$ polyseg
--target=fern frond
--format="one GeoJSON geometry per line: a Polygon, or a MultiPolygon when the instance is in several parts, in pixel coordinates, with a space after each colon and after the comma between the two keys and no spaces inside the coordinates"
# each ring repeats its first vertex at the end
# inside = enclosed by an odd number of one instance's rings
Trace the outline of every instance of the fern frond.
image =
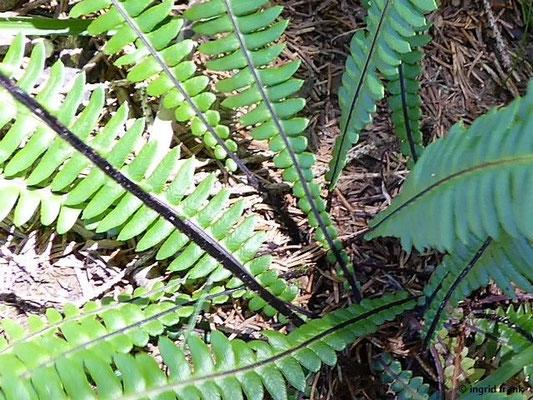
{"type": "MultiPolygon", "coordinates": [[[[479,398],[479,392],[473,389],[483,390],[483,388],[492,387],[496,387],[498,388],[503,384],[507,383],[511,378],[522,370],[526,366],[533,364],[533,346],[532,344],[519,354],[514,355],[512,358],[505,362],[494,372],[486,378],[477,383],[471,388],[467,394],[461,396],[461,400],[471,400],[479,398]]],[[[523,393],[515,393],[508,395],[505,393],[499,393],[492,397],[486,396],[488,398],[495,399],[507,399],[509,398],[522,400],[528,398],[523,393]]]]}
{"type": "Polygon", "coordinates": [[[358,141],[360,132],[372,121],[376,108],[376,103],[384,97],[384,87],[379,75],[380,71],[386,76],[394,76],[402,62],[402,57],[412,51],[410,40],[420,31],[426,29],[426,21],[424,15],[438,8],[435,0],[375,0],[367,3],[368,15],[366,19],[366,30],[355,32],[350,47],[350,54],[346,64],[346,70],[343,76],[343,84],[339,92],[339,102],[342,114],[340,123],[341,133],[336,140],[332,158],[326,178],[330,183],[330,191],[335,187],[345,165],[349,149],[358,141]]]}
{"type": "Polygon", "coordinates": [[[428,384],[424,382],[423,378],[419,376],[413,377],[412,371],[402,369],[400,362],[394,361],[390,354],[384,353],[377,357],[372,366],[373,370],[381,373],[381,381],[389,386],[389,387],[395,394],[398,399],[427,400],[431,397],[428,393],[430,388],[428,384]]]}
{"type": "Polygon", "coordinates": [[[226,159],[226,167],[233,172],[239,167],[253,184],[256,179],[235,154],[238,145],[229,137],[230,131],[228,127],[220,123],[220,113],[212,109],[217,97],[208,90],[210,79],[207,75],[198,75],[195,62],[191,60],[191,54],[197,44],[191,39],[182,40],[180,34],[185,21],[172,15],[174,0],[167,0],[155,5],[150,1],[141,1],[129,0],[121,2],[122,11],[113,6],[111,1],[99,2],[84,0],[71,9],[70,15],[76,17],[102,11],[106,11],[90,24],[88,30],[91,35],[99,35],[114,30],[118,30],[107,42],[103,50],[107,54],[113,55],[121,52],[129,46],[133,46],[134,50],[122,56],[115,61],[116,66],[128,66],[127,79],[134,83],[147,82],[147,95],[163,98],[162,104],[166,108],[172,110],[177,121],[190,124],[192,134],[202,139],[208,148],[212,149],[215,157],[220,160],[226,159]]]}
{"type": "Polygon", "coordinates": [[[277,42],[287,27],[288,21],[275,22],[283,10],[281,6],[267,7],[267,1],[260,0],[243,2],[231,2],[227,0],[212,0],[189,7],[184,16],[193,21],[198,21],[194,28],[197,33],[218,39],[200,45],[199,51],[213,58],[206,65],[211,70],[218,71],[237,72],[217,83],[216,88],[229,96],[221,104],[235,110],[244,109],[248,111],[239,120],[244,127],[253,126],[252,137],[258,140],[268,140],[269,147],[276,155],[274,159],[275,166],[284,170],[283,178],[293,185],[293,193],[299,199],[298,205],[309,217],[309,224],[317,229],[316,237],[328,250],[328,260],[339,264],[357,299],[361,297],[353,276],[347,265],[348,259],[338,239],[338,235],[326,210],[326,205],[320,194],[320,188],[314,179],[312,168],[315,162],[314,155],[307,151],[308,143],[304,133],[309,121],[296,115],[305,107],[305,99],[291,97],[301,88],[304,81],[292,78],[300,65],[298,61],[272,66],[286,46],[277,42]]]}
{"type": "MultiPolygon", "coordinates": [[[[504,362],[509,359],[515,354],[519,354],[533,344],[533,312],[531,304],[525,303],[515,307],[511,304],[507,309],[499,308],[494,311],[478,312],[474,312],[473,321],[474,325],[481,328],[481,331],[476,333],[476,344],[480,345],[485,340],[485,336],[482,332],[492,333],[497,336],[501,345],[499,351],[500,358],[504,362]]],[[[529,364],[524,367],[524,371],[525,375],[531,378],[533,375],[533,364],[529,364]]]]}
{"type": "Polygon", "coordinates": [[[196,307],[203,308],[213,302],[219,303],[233,291],[219,292],[215,291],[214,294],[196,295],[194,300],[189,300],[182,294],[176,302],[167,300],[157,303],[147,304],[131,302],[120,302],[105,306],[92,302],[87,303],[82,310],[73,305],[67,304],[64,308],[64,316],[53,308],[46,311],[46,321],[37,316],[31,316],[28,321],[29,333],[12,320],[2,320],[0,324],[7,339],[0,337],[0,341],[4,348],[0,350],[0,361],[9,360],[16,356],[24,362],[24,355],[31,352],[34,357],[22,376],[23,379],[30,379],[37,375],[40,370],[52,367],[61,359],[83,359],[85,353],[92,353],[109,364],[117,353],[129,353],[134,348],[145,348],[151,338],[161,336],[166,327],[184,326],[184,322],[192,315],[196,307]]]}
{"type": "Polygon", "coordinates": [[[391,321],[417,303],[405,293],[400,293],[373,300],[367,300],[308,323],[286,335],[273,331],[263,332],[267,341],[256,340],[246,343],[241,340],[228,340],[221,332],[213,331],[210,335],[210,346],[194,335],[188,335],[185,346],[178,346],[165,337],[159,338],[159,349],[164,365],[163,370],[155,359],[145,353],[131,354],[116,354],[113,358],[113,363],[101,358],[94,352],[86,352],[74,358],[63,358],[58,360],[53,367],[42,368],[30,379],[24,379],[24,373],[33,361],[18,355],[5,359],[0,368],[0,387],[7,400],[39,399],[53,393],[57,399],[70,398],[115,398],[132,399],[151,398],[242,399],[244,394],[247,398],[261,400],[267,391],[275,400],[287,400],[286,383],[301,391],[305,389],[306,383],[304,369],[315,372],[319,370],[322,364],[335,365],[337,358],[336,354],[358,338],[374,332],[386,321],[391,321]]]}
{"type": "MultiPolygon", "coordinates": [[[[270,256],[255,257],[265,237],[264,232],[255,232],[259,216],[253,215],[243,220],[244,202],[240,201],[228,207],[230,192],[224,188],[214,195],[216,175],[209,175],[194,189],[195,159],[179,160],[179,147],[169,151],[158,152],[159,143],[157,139],[145,142],[140,152],[130,163],[126,161],[143,140],[144,121],[137,120],[120,139],[116,140],[123,130],[127,115],[127,106],[122,106],[99,134],[91,136],[100,116],[104,102],[104,93],[100,88],[95,91],[81,113],[77,112],[85,91],[83,75],[77,78],[73,87],[62,103],[49,104],[51,98],[62,99],[57,94],[64,84],[63,65],[58,61],[51,69],[50,78],[37,97],[71,129],[78,139],[87,142],[106,158],[111,168],[120,168],[129,180],[143,188],[173,212],[185,218],[201,232],[202,240],[198,245],[198,239],[191,241],[190,237],[134,195],[107,177],[105,172],[92,166],[88,160],[55,135],[54,131],[43,125],[19,106],[15,107],[9,96],[2,93],[3,104],[10,104],[1,120],[8,130],[0,142],[0,162],[4,162],[0,183],[4,194],[0,202],[0,218],[4,219],[13,209],[14,225],[22,225],[30,219],[40,206],[42,224],[49,225],[56,221],[59,234],[68,231],[81,216],[89,228],[101,232],[117,232],[120,241],[143,235],[136,248],[141,251],[160,245],[157,260],[175,257],[168,269],[172,271],[188,271],[187,277],[192,281],[208,277],[216,283],[228,279],[232,274],[210,255],[206,254],[204,242],[214,242],[221,252],[230,253],[245,274],[236,275],[228,284],[233,288],[239,287],[245,280],[256,276],[280,298],[294,300],[298,291],[278,277],[278,272],[269,269],[270,256]]],[[[44,63],[44,49],[41,43],[34,48],[27,70],[18,83],[31,92],[36,81],[40,77],[44,63]]],[[[23,38],[19,37],[2,65],[4,70],[16,70],[21,61],[20,52],[23,47],[23,38]]],[[[276,314],[272,306],[248,294],[256,310],[264,308],[269,315],[276,314]]]]}
{"type": "Polygon", "coordinates": [[[392,119],[396,135],[401,140],[401,150],[403,154],[409,157],[416,163],[423,150],[423,136],[420,128],[422,113],[421,108],[422,100],[419,93],[421,86],[419,80],[422,73],[421,61],[423,60],[425,54],[419,48],[425,45],[431,40],[430,36],[420,34],[410,38],[409,40],[412,50],[408,53],[402,54],[401,59],[401,63],[394,74],[386,77],[389,81],[386,89],[390,93],[389,104],[392,110],[392,119]]]}
{"type": "Polygon", "coordinates": [[[499,241],[489,240],[468,246],[457,245],[452,253],[444,258],[442,265],[437,267],[424,291],[426,295],[424,302],[426,310],[424,316],[425,323],[423,334],[426,344],[432,339],[434,334],[448,317],[446,307],[448,303],[453,307],[466,298],[474,291],[489,284],[490,280],[494,281],[508,296],[515,298],[513,284],[528,292],[533,291],[533,245],[527,240],[523,238],[515,239],[503,233],[499,241]]]}
{"type": "MultiPolygon", "coordinates": [[[[23,328],[14,327],[15,333],[7,341],[7,331],[4,331],[4,335],[0,337],[0,354],[13,352],[14,346],[22,342],[30,342],[35,340],[39,340],[43,336],[51,334],[60,330],[66,324],[74,324],[85,318],[95,318],[105,312],[117,310],[126,305],[131,303],[138,307],[144,312],[147,306],[164,302],[169,302],[172,304],[183,303],[192,299],[190,296],[183,294],[178,294],[178,290],[185,281],[184,279],[171,279],[168,283],[158,282],[149,290],[144,287],[137,287],[132,294],[123,293],[118,296],[118,300],[106,297],[99,301],[90,301],[86,302],[82,309],[73,304],[69,304],[65,307],[69,310],[79,310],[74,312],[70,312],[68,316],[60,314],[54,310],[46,312],[47,323],[43,326],[39,317],[31,316],[30,319],[37,321],[29,324],[30,331],[24,332],[23,328]]],[[[219,301],[226,301],[227,299],[223,295],[219,301]]],[[[12,326],[14,323],[6,322],[12,326]]],[[[4,323],[5,319],[0,322],[4,323]]]]}
{"type": "Polygon", "coordinates": [[[514,238],[533,238],[533,215],[530,211],[532,188],[527,182],[532,179],[533,163],[533,111],[533,83],[531,83],[527,95],[501,110],[495,110],[477,119],[468,130],[460,124],[454,126],[448,136],[429,145],[405,182],[401,193],[387,210],[379,214],[371,223],[372,230],[367,237],[390,236],[400,237],[404,248],[408,249],[412,246],[418,249],[435,248],[442,251],[453,250],[456,239],[467,245],[473,235],[482,241],[488,237],[499,240],[503,232],[514,238]],[[405,229],[409,226],[417,229],[405,229]]]}

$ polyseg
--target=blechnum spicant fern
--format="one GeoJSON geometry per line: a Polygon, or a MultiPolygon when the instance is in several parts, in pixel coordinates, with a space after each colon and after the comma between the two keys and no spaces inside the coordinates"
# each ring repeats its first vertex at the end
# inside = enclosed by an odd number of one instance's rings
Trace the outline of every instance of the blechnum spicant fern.
{"type": "Polygon", "coordinates": [[[391,93],[391,104],[396,131],[401,140],[408,143],[408,136],[412,134],[412,143],[410,152],[422,143],[419,125],[417,83],[412,80],[418,75],[421,55],[415,48],[423,43],[420,33],[429,28],[424,15],[436,10],[438,6],[435,0],[375,0],[362,2],[368,12],[365,29],[357,31],[351,41],[350,50],[342,80],[343,84],[339,92],[339,102],[341,110],[340,133],[336,140],[330,167],[326,177],[330,184],[330,190],[336,186],[346,162],[348,151],[358,141],[360,132],[371,122],[376,111],[376,103],[385,97],[385,88],[382,80],[382,76],[390,81],[388,88],[391,93]]]}
{"type": "MultiPolygon", "coordinates": [[[[107,42],[103,50],[105,54],[114,55],[127,48],[128,52],[117,59],[115,65],[128,67],[127,79],[133,83],[147,83],[146,91],[149,96],[162,97],[162,104],[165,108],[173,110],[177,121],[183,123],[190,122],[191,131],[194,136],[203,138],[204,143],[214,151],[214,156],[223,161],[228,155],[225,149],[217,142],[217,138],[222,139],[226,147],[232,152],[237,152],[237,144],[229,137],[230,129],[221,123],[219,112],[212,109],[217,97],[209,91],[210,79],[207,75],[197,74],[197,67],[191,56],[196,46],[193,40],[181,38],[184,20],[171,14],[175,1],[169,0],[154,5],[152,1],[129,0],[123,2],[124,7],[133,19],[141,31],[145,33],[153,46],[160,54],[173,76],[169,77],[139,39],[136,33],[124,20],[116,8],[109,8],[89,25],[88,32],[92,35],[100,35],[115,30],[117,31],[107,42]],[[185,97],[175,86],[172,78],[176,79],[188,97],[185,97]]],[[[111,6],[111,1],[100,1],[86,0],[76,4],[69,15],[76,17],[101,11],[111,6]]],[[[226,166],[234,172],[238,166],[232,158],[226,160],[226,166]]]]}
{"type": "MultiPolygon", "coordinates": [[[[374,113],[387,88],[396,132],[402,142],[402,151],[415,162],[401,194],[372,223],[368,238],[388,235],[400,237],[405,250],[433,248],[447,253],[417,300],[403,292],[363,301],[305,323],[290,304],[299,292],[278,275],[268,255],[258,256],[266,234],[256,229],[261,217],[247,213],[245,201],[231,199],[233,192],[218,182],[217,174],[204,171],[196,158],[183,158],[170,139],[146,133],[144,119],[129,121],[127,105],[120,106],[100,128],[99,119],[106,114],[103,88],[87,92],[83,73],[66,87],[62,62],[54,63],[40,88],[45,64],[44,44],[35,44],[26,69],[22,69],[25,39],[18,35],[0,66],[0,97],[0,186],[0,217],[11,215],[15,226],[25,225],[39,209],[43,226],[55,223],[59,233],[66,233],[79,219],[87,228],[125,240],[136,238],[138,252],[157,247],[156,260],[172,259],[167,268],[173,278],[150,289],[139,288],[128,298],[87,303],[83,308],[66,304],[62,313],[49,309],[44,318],[30,316],[26,327],[9,319],[1,321],[0,352],[0,399],[233,399],[288,399],[286,384],[304,392],[309,374],[319,371],[322,364],[335,365],[338,351],[416,306],[423,316],[422,347],[427,349],[454,306],[493,280],[506,296],[515,297],[515,288],[533,293],[533,220],[530,213],[533,139],[533,84],[524,98],[478,119],[469,129],[458,123],[447,137],[429,146],[421,155],[419,78],[423,53],[418,49],[428,41],[426,15],[437,7],[435,0],[375,0],[362,2],[368,12],[367,27],[354,35],[340,93],[341,131],[327,178],[333,190],[345,164],[346,154],[374,113]],[[297,328],[287,327],[288,334],[268,330],[253,341],[230,340],[211,322],[202,339],[194,333],[197,316],[211,306],[244,296],[250,312],[262,310],[267,317],[283,312],[297,328]]],[[[280,42],[288,21],[278,19],[283,9],[264,0],[214,0],[195,3],[180,17],[174,15],[174,0],[82,0],[70,11],[74,17],[97,15],[88,28],[90,35],[109,35],[103,52],[115,58],[116,66],[127,67],[129,82],[141,84],[207,145],[230,170],[241,169],[251,180],[255,179],[234,154],[237,149],[220,117],[209,77],[197,71],[195,48],[209,59],[206,69],[222,73],[214,88],[225,97],[221,105],[240,114],[239,123],[257,140],[266,140],[284,177],[328,253],[328,259],[347,271],[347,263],[312,169],[316,159],[307,149],[307,119],[300,116],[306,101],[295,96],[303,83],[294,77],[300,63],[279,61],[285,45],[280,42]],[[186,20],[190,21],[201,45],[181,34],[186,20]]],[[[500,331],[506,340],[496,372],[476,383],[480,387],[506,382],[521,371],[529,376],[533,350],[529,321],[530,307],[473,315],[487,334],[500,331]]],[[[390,357],[381,356],[375,367],[399,398],[427,398],[431,389],[390,357]]],[[[350,273],[346,274],[357,296],[359,290],[350,273]]]]}
{"type": "MultiPolygon", "coordinates": [[[[106,398],[138,399],[149,398],[243,399],[243,394],[249,399],[263,399],[267,391],[275,400],[287,400],[286,383],[301,391],[305,390],[307,372],[317,372],[323,364],[332,365],[336,364],[336,353],[344,349],[356,339],[376,331],[383,322],[392,320],[417,303],[404,292],[373,300],[365,300],[359,305],[354,305],[309,322],[286,335],[273,331],[264,331],[262,340],[254,340],[247,343],[239,339],[230,340],[218,331],[210,331],[207,344],[194,334],[189,333],[179,345],[164,337],[158,339],[158,349],[164,365],[147,353],[128,354],[132,342],[143,347],[146,342],[139,330],[121,334],[105,340],[100,336],[108,323],[124,324],[122,309],[115,310],[112,316],[89,315],[76,317],[68,316],[64,324],[52,316],[48,317],[57,326],[42,335],[33,334],[28,340],[19,340],[26,334],[20,327],[10,326],[6,350],[0,350],[0,390],[6,400],[83,398],[87,399],[106,398]],[[87,337],[73,326],[91,327],[91,337],[87,337]],[[18,344],[8,345],[12,340],[17,340],[18,344]]],[[[36,331],[45,329],[46,322],[33,317],[30,330],[36,331]]],[[[161,328],[156,325],[151,330],[161,328]]]]}
{"type": "Polygon", "coordinates": [[[388,385],[389,389],[394,393],[397,399],[406,399],[419,400],[438,399],[438,392],[430,397],[430,386],[424,382],[423,378],[419,376],[414,376],[412,371],[403,369],[399,361],[395,361],[389,353],[384,353],[375,358],[372,366],[373,370],[381,374],[381,381],[388,385]]]}
{"type": "Polygon", "coordinates": [[[327,211],[325,202],[321,196],[320,186],[316,183],[312,168],[315,163],[315,156],[308,151],[308,142],[305,132],[309,120],[297,115],[305,107],[305,100],[294,96],[304,82],[293,77],[300,65],[300,61],[278,62],[278,58],[285,48],[284,44],[278,42],[288,24],[286,20],[276,21],[282,12],[283,6],[270,6],[268,0],[255,0],[243,2],[226,0],[211,0],[194,5],[185,11],[184,17],[196,22],[193,27],[196,33],[215,39],[201,45],[198,50],[211,58],[205,66],[211,71],[229,72],[231,76],[216,83],[216,89],[227,96],[222,105],[233,110],[245,110],[239,121],[243,127],[253,127],[251,134],[255,140],[267,140],[271,151],[275,152],[274,165],[283,170],[283,179],[293,185],[293,193],[298,199],[298,205],[308,215],[310,225],[316,229],[316,238],[329,250],[327,257],[330,262],[337,262],[352,288],[356,299],[360,300],[360,294],[348,265],[349,260],[338,239],[338,234],[327,211]]]}
{"type": "MultiPolygon", "coordinates": [[[[158,246],[157,260],[173,259],[166,269],[171,272],[185,273],[190,284],[208,279],[215,285],[226,285],[228,289],[238,288],[243,284],[198,245],[134,196],[113,182],[100,170],[92,166],[89,161],[60,139],[55,137],[55,133],[41,124],[21,106],[15,106],[10,97],[2,93],[0,128],[5,126],[5,134],[0,141],[0,150],[2,198],[0,202],[0,219],[4,219],[12,212],[14,226],[25,225],[40,207],[41,223],[46,226],[56,222],[58,234],[66,233],[80,217],[87,228],[116,235],[119,240],[137,239],[137,251],[144,251],[158,246]]],[[[246,269],[275,295],[288,302],[296,298],[298,289],[281,279],[277,271],[270,268],[271,256],[255,257],[265,238],[265,232],[255,231],[260,219],[258,215],[244,216],[246,205],[244,199],[230,204],[231,191],[218,185],[216,174],[196,173],[200,162],[194,158],[180,159],[180,147],[169,149],[170,138],[146,136],[144,119],[137,120],[126,126],[128,111],[126,102],[121,106],[100,131],[96,132],[97,122],[104,113],[104,91],[99,87],[92,93],[87,104],[81,104],[86,92],[84,75],[80,74],[74,81],[64,99],[60,93],[65,84],[65,68],[59,60],[50,68],[50,76],[35,98],[40,101],[82,140],[86,141],[114,167],[119,169],[131,180],[175,210],[181,216],[197,223],[209,236],[218,241],[242,263],[246,269]]],[[[0,71],[18,77],[18,85],[29,93],[33,92],[35,83],[41,78],[45,60],[44,43],[38,42],[33,49],[26,70],[20,69],[26,40],[21,36],[17,36],[0,66],[0,71]]],[[[250,292],[246,294],[252,310],[263,310],[269,315],[275,315],[275,310],[259,297],[250,292]]],[[[243,290],[234,295],[243,296],[243,290]]]]}

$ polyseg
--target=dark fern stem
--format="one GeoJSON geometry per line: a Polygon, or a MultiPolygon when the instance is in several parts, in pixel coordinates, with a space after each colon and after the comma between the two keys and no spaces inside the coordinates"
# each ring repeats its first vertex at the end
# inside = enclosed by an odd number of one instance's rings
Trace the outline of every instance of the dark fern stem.
{"type": "Polygon", "coordinates": [[[418,156],[412,132],[411,125],[409,117],[406,90],[404,78],[403,63],[398,66],[400,86],[402,106],[403,115],[405,122],[406,133],[412,158],[415,163],[418,161],[418,156]]]}
{"type": "Polygon", "coordinates": [[[5,89],[17,100],[44,122],[64,140],[87,158],[97,167],[125,190],[135,196],[145,205],[157,213],[181,232],[186,235],[203,250],[218,261],[235,276],[243,282],[245,286],[256,293],[279,312],[287,317],[298,327],[305,322],[292,310],[292,305],[276,297],[261,285],[234,256],[197,226],[189,220],[182,220],[174,210],[142,189],[139,185],[133,182],[76,136],[45,109],[33,98],[20,89],[17,85],[0,72],[0,85],[5,89]]]}
{"type": "Polygon", "coordinates": [[[444,281],[449,272],[442,278],[442,279],[434,290],[429,297],[426,297],[424,304],[420,309],[420,318],[425,313],[441,289],[444,281]]]}
{"type": "Polygon", "coordinates": [[[482,245],[470,261],[457,277],[447,292],[444,298],[440,304],[438,309],[432,321],[429,329],[424,339],[423,346],[425,349],[429,344],[430,340],[434,333],[438,324],[441,315],[447,303],[451,297],[458,286],[462,281],[474,267],[483,255],[486,250],[492,241],[489,237],[482,245]]]}

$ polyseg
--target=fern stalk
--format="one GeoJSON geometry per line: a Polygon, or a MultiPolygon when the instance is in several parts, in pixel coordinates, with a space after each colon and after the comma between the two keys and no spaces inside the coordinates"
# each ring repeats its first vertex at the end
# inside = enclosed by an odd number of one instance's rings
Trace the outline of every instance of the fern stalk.
{"type": "Polygon", "coordinates": [[[193,110],[198,118],[219,144],[238,167],[247,177],[250,185],[260,192],[264,190],[257,179],[237,155],[230,150],[224,140],[219,136],[215,130],[207,120],[205,116],[194,102],[187,92],[164,61],[159,53],[154,47],[146,35],[142,31],[120,2],[119,0],[111,0],[112,4],[141,41],[154,59],[171,81],[174,86],[193,110]]]}
{"type": "Polygon", "coordinates": [[[212,257],[220,262],[222,266],[230,271],[250,289],[257,293],[274,308],[287,317],[297,326],[303,325],[303,320],[291,310],[290,305],[275,296],[263,287],[244,267],[233,255],[196,225],[188,220],[182,220],[174,210],[156,198],[146,192],[138,185],[129,179],[90,147],[76,136],[35,100],[21,89],[2,73],[0,73],[0,86],[7,90],[10,94],[44,122],[64,140],[87,158],[110,178],[127,191],[139,199],[146,206],[160,215],[177,229],[190,238],[201,248],[212,257]]]}
{"type": "MultiPolygon", "coordinates": [[[[323,233],[328,244],[351,287],[354,297],[357,302],[361,301],[362,297],[354,278],[353,274],[349,271],[345,261],[341,253],[335,244],[321,215],[295,153],[289,140],[286,132],[277,114],[258,73],[255,67],[249,50],[237,22],[237,17],[233,11],[232,7],[229,0],[223,0],[224,5],[230,22],[252,76],[257,86],[257,88],[272,120],[281,137],[301,183],[307,200],[311,207],[312,212],[318,223],[320,229],[323,233]]],[[[111,0],[114,2],[118,0],[111,0]]]]}

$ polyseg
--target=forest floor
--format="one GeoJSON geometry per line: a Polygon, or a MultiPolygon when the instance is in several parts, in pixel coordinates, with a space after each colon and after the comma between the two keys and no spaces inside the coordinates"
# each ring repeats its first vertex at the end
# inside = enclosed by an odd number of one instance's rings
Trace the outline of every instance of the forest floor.
{"type": "MultiPolygon", "coordinates": [[[[526,0],[443,0],[441,9],[431,16],[433,42],[427,46],[422,83],[424,140],[428,143],[445,135],[454,123],[462,121],[467,125],[491,108],[505,105],[525,92],[528,80],[533,76],[533,35],[526,30],[526,0]]],[[[20,319],[31,313],[41,313],[46,307],[59,307],[68,301],[80,305],[88,300],[132,291],[137,285],[149,285],[164,278],[151,253],[135,254],[133,241],[125,243],[87,231],[80,222],[70,234],[58,236],[53,229],[41,227],[36,217],[30,224],[14,229],[9,218],[0,223],[0,316],[20,319]]],[[[439,254],[407,254],[401,250],[398,241],[389,239],[366,242],[363,237],[368,221],[388,204],[398,192],[408,172],[393,131],[387,104],[383,102],[372,126],[364,132],[359,143],[351,153],[351,158],[333,199],[333,216],[342,238],[353,259],[364,297],[372,297],[387,291],[404,288],[418,294],[440,258],[439,254]]],[[[323,175],[330,157],[332,144],[338,133],[339,112],[337,96],[351,35],[362,26],[365,13],[358,0],[286,0],[284,16],[291,20],[286,37],[288,58],[304,60],[298,76],[306,80],[302,94],[309,101],[304,115],[311,119],[309,131],[312,145],[318,156],[318,172],[323,175]]],[[[253,170],[284,195],[290,214],[305,233],[300,241],[293,239],[284,223],[245,186],[242,191],[265,218],[269,237],[268,250],[273,252],[278,266],[289,277],[299,280],[303,291],[300,301],[314,311],[326,312],[344,305],[349,301],[339,279],[324,265],[320,248],[307,242],[311,236],[301,213],[278,175],[271,171],[265,145],[250,144],[247,155],[265,160],[253,170]]],[[[406,319],[385,327],[373,337],[359,341],[341,355],[337,367],[324,369],[312,378],[310,395],[302,398],[323,399],[373,399],[388,398],[377,377],[370,372],[369,361],[377,350],[387,350],[404,359],[410,368],[436,386],[438,375],[433,359],[419,348],[414,320],[406,319]]],[[[248,317],[236,303],[205,316],[210,322],[231,332],[241,331],[254,332],[269,325],[259,317],[248,317]]],[[[89,81],[94,83],[124,78],[124,74],[102,56],[89,71],[89,81]]],[[[477,293],[467,306],[473,308],[480,304],[505,305],[507,301],[496,288],[490,287],[477,293]]],[[[137,117],[146,113],[140,97],[131,86],[120,86],[114,90],[116,97],[131,103],[137,117]]],[[[46,15],[57,12],[44,2],[42,6],[32,9],[13,9],[13,14],[46,15]]],[[[59,38],[53,40],[56,50],[64,54],[81,43],[59,38]]],[[[91,59],[99,42],[82,42],[85,49],[80,58],[91,59]]],[[[178,138],[193,153],[200,151],[183,132],[178,138]]],[[[444,368],[453,362],[453,356],[443,355],[444,368]]],[[[65,10],[58,9],[59,16],[65,16],[65,10]]],[[[237,132],[245,139],[247,132],[237,132]]]]}

